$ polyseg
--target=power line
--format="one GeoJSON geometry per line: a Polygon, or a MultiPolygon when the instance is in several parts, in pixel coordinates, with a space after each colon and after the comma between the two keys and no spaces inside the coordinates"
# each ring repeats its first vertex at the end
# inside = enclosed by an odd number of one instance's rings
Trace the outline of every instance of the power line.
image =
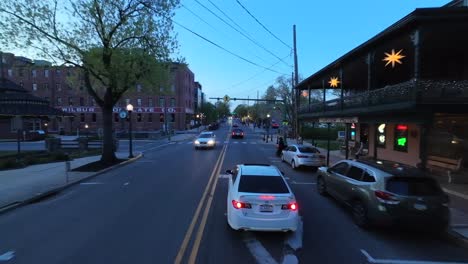
{"type": "Polygon", "coordinates": [[[239,0],[236,0],[236,1],[251,17],[259,24],[269,33],[275,38],[285,45],[287,47],[290,49],[292,49],[293,48],[279,38],[274,34],[265,26],[242,4],[239,0]]]}
{"type": "Polygon", "coordinates": [[[290,67],[291,65],[286,62],[279,57],[275,54],[256,41],[239,30],[233,26],[225,20],[215,13],[210,9],[203,4],[198,0],[195,0],[195,1],[209,12],[215,16],[219,19],[224,23],[246,38],[256,45],[264,50],[276,58],[280,60],[285,64],[290,67]]]}
{"type": "Polygon", "coordinates": [[[227,18],[235,25],[241,30],[245,33],[250,36],[250,34],[238,24],[234,21],[236,20],[231,19],[231,17],[230,17],[221,9],[214,3],[210,0],[208,0],[213,6],[227,18]]]}
{"type": "Polygon", "coordinates": [[[256,66],[279,74],[284,74],[268,67],[265,67],[249,60],[241,56],[234,53],[235,52],[230,51],[223,47],[210,40],[199,34],[195,32],[181,24],[174,20],[172,20],[174,23],[188,31],[202,39],[217,47],[230,54],[244,61],[256,66]]]}
{"type": "Polygon", "coordinates": [[[184,8],[199,19],[200,20],[206,24],[213,29],[217,31],[217,29],[205,20],[202,18],[197,14],[184,5],[182,4],[180,5],[184,8]]]}

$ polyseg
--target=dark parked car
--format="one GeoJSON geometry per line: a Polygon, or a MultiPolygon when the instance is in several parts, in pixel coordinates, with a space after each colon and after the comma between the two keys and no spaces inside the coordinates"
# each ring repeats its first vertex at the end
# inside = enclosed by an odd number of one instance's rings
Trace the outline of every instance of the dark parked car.
{"type": "Polygon", "coordinates": [[[244,138],[244,131],[241,129],[233,129],[231,135],[232,138],[244,138]]]}
{"type": "Polygon", "coordinates": [[[208,130],[217,130],[219,128],[219,124],[216,122],[211,123],[208,127],[208,130]]]}
{"type": "Polygon", "coordinates": [[[319,168],[317,180],[318,192],[323,195],[328,194],[351,207],[354,221],[359,227],[366,227],[373,223],[398,224],[411,224],[432,230],[443,231],[449,226],[449,198],[442,190],[437,181],[416,168],[388,161],[342,160],[330,168],[324,167],[319,168]]]}
{"type": "Polygon", "coordinates": [[[36,141],[43,140],[46,138],[46,132],[43,130],[36,130],[34,131],[30,131],[26,133],[26,140],[36,141]]]}

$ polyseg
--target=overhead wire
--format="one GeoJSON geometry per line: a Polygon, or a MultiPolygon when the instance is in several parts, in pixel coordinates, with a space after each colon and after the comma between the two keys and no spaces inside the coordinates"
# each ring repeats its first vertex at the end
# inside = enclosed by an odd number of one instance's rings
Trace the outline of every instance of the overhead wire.
{"type": "Polygon", "coordinates": [[[224,23],[246,38],[253,43],[264,50],[271,55],[280,60],[286,65],[289,67],[291,67],[291,65],[286,62],[279,57],[275,54],[256,41],[239,30],[233,26],[225,20],[215,13],[210,9],[203,4],[198,0],[195,0],[195,3],[196,2],[205,9],[212,14],[222,21],[224,23]]]}
{"type": "Polygon", "coordinates": [[[245,10],[243,11],[245,11],[260,25],[271,35],[283,44],[290,49],[292,49],[292,47],[286,43],[269,30],[266,26],[261,23],[248,9],[238,0],[235,1],[245,10]]]}
{"type": "Polygon", "coordinates": [[[263,66],[245,58],[227,49],[216,43],[197,33],[183,25],[174,20],[172,20],[173,22],[174,23],[186,30],[215,46],[224,51],[248,63],[258,67],[262,68],[266,70],[280,74],[284,74],[268,67],[263,66]]]}

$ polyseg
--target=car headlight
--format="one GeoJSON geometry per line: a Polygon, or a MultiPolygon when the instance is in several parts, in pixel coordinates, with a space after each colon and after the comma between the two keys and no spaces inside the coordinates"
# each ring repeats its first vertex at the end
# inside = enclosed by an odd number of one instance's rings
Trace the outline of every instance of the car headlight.
{"type": "Polygon", "coordinates": [[[207,143],[210,145],[214,144],[215,143],[214,140],[209,140],[207,143]]]}
{"type": "Polygon", "coordinates": [[[201,143],[197,140],[195,140],[194,143],[195,144],[197,145],[201,143]]]}

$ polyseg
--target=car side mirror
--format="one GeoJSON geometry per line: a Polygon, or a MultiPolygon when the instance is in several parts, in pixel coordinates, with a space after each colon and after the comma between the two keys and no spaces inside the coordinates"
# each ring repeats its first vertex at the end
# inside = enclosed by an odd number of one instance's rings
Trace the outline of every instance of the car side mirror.
{"type": "Polygon", "coordinates": [[[232,175],[233,174],[232,170],[226,170],[226,173],[232,175]]]}

